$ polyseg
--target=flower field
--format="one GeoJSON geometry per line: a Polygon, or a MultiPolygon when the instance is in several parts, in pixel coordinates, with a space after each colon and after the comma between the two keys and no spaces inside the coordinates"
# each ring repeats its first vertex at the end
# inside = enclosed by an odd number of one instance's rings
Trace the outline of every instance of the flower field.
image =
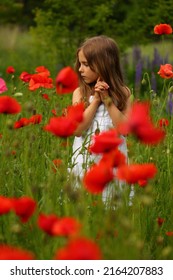
{"type": "MultiPolygon", "coordinates": [[[[125,75],[130,84],[134,83],[132,92],[133,104],[129,119],[117,128],[106,132],[95,135],[95,143],[89,147],[91,153],[101,154],[101,161],[86,171],[83,180],[78,180],[70,170],[71,164],[73,134],[79,123],[83,121],[84,103],[71,106],[71,94],[78,84],[76,74],[70,66],[63,67],[54,78],[47,66],[39,65],[31,71],[24,69],[18,74],[17,67],[7,65],[6,70],[0,77],[0,220],[0,260],[12,259],[43,260],[87,260],[91,259],[120,260],[142,260],[173,259],[173,143],[172,139],[173,135],[173,67],[171,62],[164,60],[164,53],[163,60],[149,73],[141,60],[136,61],[133,75],[125,75]],[[117,189],[117,180],[123,180],[126,184],[121,192],[117,191],[115,196],[107,206],[102,201],[102,192],[110,183],[117,189]],[[120,142],[119,133],[127,136],[129,163],[125,164],[125,159],[118,149],[120,142]],[[116,166],[117,170],[116,176],[112,171],[116,166]]],[[[154,27],[154,33],[158,36],[172,36],[172,26],[165,24],[161,24],[154,27]]]]}

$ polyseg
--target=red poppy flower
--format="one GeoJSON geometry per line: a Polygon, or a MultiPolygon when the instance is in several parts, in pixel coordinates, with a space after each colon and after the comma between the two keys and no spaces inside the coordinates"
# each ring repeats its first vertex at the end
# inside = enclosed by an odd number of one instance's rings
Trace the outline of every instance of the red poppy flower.
{"type": "Polygon", "coordinates": [[[171,25],[167,24],[158,24],[160,25],[156,25],[154,28],[154,33],[159,35],[166,34],[171,34],[172,33],[172,29],[171,25]]]}
{"type": "Polygon", "coordinates": [[[22,81],[26,83],[30,81],[32,75],[27,72],[25,72],[25,71],[21,73],[19,77],[22,81]]]}
{"type": "Polygon", "coordinates": [[[148,182],[146,179],[144,179],[140,180],[142,179],[138,180],[138,182],[137,182],[139,186],[143,188],[147,186],[148,182]]]}
{"type": "Polygon", "coordinates": [[[21,107],[19,103],[18,104],[17,100],[9,96],[1,96],[0,99],[0,113],[9,114],[16,114],[20,112],[21,111],[21,107]]]}
{"type": "Polygon", "coordinates": [[[12,149],[11,154],[15,156],[17,152],[14,150],[13,151],[12,149]]]}
{"type": "Polygon", "coordinates": [[[0,79],[0,94],[8,90],[8,89],[5,82],[1,77],[0,79]]]}
{"type": "Polygon", "coordinates": [[[169,236],[173,236],[173,231],[170,231],[165,233],[167,234],[165,235],[169,236]]]}
{"type": "Polygon", "coordinates": [[[57,116],[57,112],[56,109],[52,109],[51,111],[54,116],[57,116]]]}
{"type": "Polygon", "coordinates": [[[151,118],[149,114],[150,110],[150,106],[148,102],[140,102],[136,101],[133,105],[130,113],[129,114],[128,120],[120,124],[118,128],[119,132],[125,135],[129,133],[131,133],[135,135],[139,140],[145,144],[152,145],[157,144],[164,139],[165,135],[164,131],[154,126],[151,120],[151,118]]]}
{"type": "Polygon", "coordinates": [[[73,92],[78,86],[78,77],[74,70],[69,66],[63,68],[58,74],[56,78],[56,90],[58,94],[64,94],[73,92]]]}
{"type": "Polygon", "coordinates": [[[83,237],[81,237],[77,239],[70,239],[65,247],[62,248],[57,251],[55,255],[55,259],[60,260],[98,260],[102,259],[102,254],[100,249],[96,243],[91,240],[88,239],[83,237]]]}
{"type": "Polygon", "coordinates": [[[52,231],[52,230],[54,223],[58,221],[60,219],[54,214],[47,215],[43,214],[40,214],[38,218],[38,224],[39,228],[46,232],[46,233],[50,235],[54,235],[52,231]]]}
{"type": "Polygon", "coordinates": [[[42,94],[42,98],[47,100],[48,102],[50,99],[48,94],[47,94],[42,94]]]}
{"type": "Polygon", "coordinates": [[[0,196],[0,215],[9,213],[12,209],[12,205],[13,207],[11,199],[8,198],[3,196],[0,196]]]}
{"type": "Polygon", "coordinates": [[[90,145],[89,148],[88,148],[91,153],[96,153],[96,154],[100,153],[104,153],[109,151],[112,149],[114,149],[124,141],[118,137],[117,131],[114,129],[110,129],[110,130],[103,132],[97,135],[94,135],[92,139],[93,139],[93,144],[90,145]]]}
{"type": "Polygon", "coordinates": [[[141,180],[146,180],[150,179],[154,177],[157,171],[157,169],[155,165],[151,163],[146,163],[144,164],[136,164],[126,165],[118,167],[116,174],[116,176],[118,179],[126,181],[129,184],[138,183],[140,179],[141,180]]]}
{"type": "Polygon", "coordinates": [[[82,102],[75,105],[69,106],[67,108],[67,112],[66,117],[70,118],[68,119],[73,119],[73,121],[79,123],[83,121],[83,115],[85,108],[84,103],[82,102]]]}
{"type": "Polygon", "coordinates": [[[0,247],[0,260],[33,260],[35,259],[34,254],[28,251],[24,250],[20,248],[15,247],[4,244],[1,244],[0,247]]]}
{"type": "Polygon", "coordinates": [[[164,127],[169,125],[169,121],[167,119],[163,118],[159,120],[158,123],[160,127],[164,127]]]}
{"type": "Polygon", "coordinates": [[[36,72],[41,74],[42,72],[43,74],[44,75],[50,76],[50,71],[44,66],[38,66],[35,70],[36,72]]]}
{"type": "Polygon", "coordinates": [[[165,132],[162,130],[156,127],[154,127],[152,123],[147,123],[143,126],[140,126],[136,132],[136,135],[137,137],[142,143],[152,145],[159,143],[165,136],[165,132]]]}
{"type": "Polygon", "coordinates": [[[44,130],[46,130],[50,132],[56,136],[63,137],[67,137],[72,136],[77,127],[77,124],[73,122],[75,121],[68,119],[70,118],[62,117],[54,117],[50,118],[49,122],[44,128],[44,130]]]}
{"type": "Polygon", "coordinates": [[[77,128],[78,124],[83,121],[84,104],[82,103],[76,105],[70,106],[67,108],[67,112],[66,116],[57,117],[53,117],[49,120],[49,124],[48,124],[43,128],[46,130],[52,133],[57,136],[62,137],[68,137],[72,135],[74,135],[73,134],[77,128]]]}
{"type": "Polygon", "coordinates": [[[118,149],[118,148],[113,149],[115,150],[111,150],[108,152],[103,154],[101,160],[100,158],[100,163],[103,163],[107,165],[108,167],[108,165],[113,168],[116,167],[121,166],[119,165],[124,165],[126,162],[126,158],[124,154],[119,150],[118,149]]]}
{"type": "Polygon", "coordinates": [[[14,128],[16,129],[26,126],[30,124],[30,121],[26,118],[22,118],[20,119],[14,123],[14,128]]]}
{"type": "Polygon", "coordinates": [[[13,66],[8,66],[6,70],[6,73],[11,74],[12,74],[16,71],[15,70],[13,66]]]}
{"type": "Polygon", "coordinates": [[[55,159],[53,160],[53,164],[55,165],[52,167],[53,172],[56,173],[58,167],[60,167],[61,164],[62,164],[62,160],[61,159],[55,159]],[[54,167],[54,166],[56,166],[54,167]],[[55,168],[55,167],[57,167],[55,168]]]}
{"type": "Polygon", "coordinates": [[[137,131],[139,127],[144,125],[150,123],[150,118],[149,114],[150,110],[150,104],[147,102],[141,102],[135,101],[137,102],[134,102],[130,113],[129,114],[128,120],[126,122],[122,122],[118,128],[120,133],[125,135],[131,132],[133,132],[137,131]]]}
{"type": "Polygon", "coordinates": [[[13,199],[13,210],[15,211],[16,215],[20,217],[20,218],[23,223],[27,222],[34,212],[36,208],[36,203],[32,198],[23,196],[25,197],[23,197],[15,199],[13,199]]]}
{"type": "Polygon", "coordinates": [[[114,178],[113,171],[111,166],[107,165],[107,162],[100,162],[102,163],[95,164],[86,172],[83,179],[84,187],[90,192],[94,194],[96,194],[101,193],[109,182],[114,178]]]}
{"type": "Polygon", "coordinates": [[[35,115],[34,115],[29,118],[29,122],[33,124],[39,124],[42,120],[42,115],[41,114],[37,114],[35,115]]]}
{"type": "Polygon", "coordinates": [[[58,236],[70,236],[78,234],[81,227],[81,225],[75,218],[71,217],[63,217],[61,218],[53,224],[52,231],[53,235],[58,236]]]}
{"type": "Polygon", "coordinates": [[[33,91],[41,87],[46,88],[53,88],[53,79],[48,77],[46,73],[47,72],[43,72],[43,73],[36,74],[32,74],[31,77],[30,81],[29,82],[29,90],[33,91]]]}
{"type": "Polygon", "coordinates": [[[163,78],[168,79],[173,78],[173,68],[171,64],[167,64],[163,65],[160,65],[160,68],[158,72],[157,73],[163,78]]]}
{"type": "Polygon", "coordinates": [[[165,221],[166,220],[160,217],[159,218],[158,216],[157,221],[158,226],[162,226],[162,225],[165,221]]]}

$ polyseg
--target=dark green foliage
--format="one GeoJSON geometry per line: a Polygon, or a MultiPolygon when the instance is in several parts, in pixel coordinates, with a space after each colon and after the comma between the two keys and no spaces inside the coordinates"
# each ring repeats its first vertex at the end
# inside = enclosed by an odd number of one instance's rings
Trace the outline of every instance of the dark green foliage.
{"type": "Polygon", "coordinates": [[[42,1],[26,0],[2,0],[0,6],[0,24],[17,24],[23,27],[32,27],[31,32],[34,37],[33,52],[40,56],[45,55],[45,60],[54,61],[58,61],[57,71],[65,65],[74,63],[76,49],[84,38],[100,34],[104,34],[114,38],[118,43],[123,52],[128,46],[145,44],[153,40],[158,40],[159,38],[153,34],[153,29],[156,24],[163,23],[171,24],[173,16],[173,2],[170,0],[152,0],[154,1],[147,0],[143,1],[131,0],[126,1],[110,0],[85,0],[81,1],[75,0],[68,0],[64,1],[58,0],[46,0],[42,1]]]}
{"type": "Polygon", "coordinates": [[[44,1],[34,0],[1,0],[0,5],[0,24],[15,24],[19,25],[24,28],[26,28],[34,24],[34,12],[36,7],[38,8],[42,8],[44,1]]]}

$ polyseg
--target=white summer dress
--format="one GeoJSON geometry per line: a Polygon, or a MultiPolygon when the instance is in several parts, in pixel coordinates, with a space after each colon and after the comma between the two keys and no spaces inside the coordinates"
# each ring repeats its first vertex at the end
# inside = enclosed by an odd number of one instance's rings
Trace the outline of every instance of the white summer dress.
{"type": "MultiPolygon", "coordinates": [[[[113,127],[112,121],[110,117],[108,112],[103,103],[101,103],[96,112],[95,116],[91,125],[89,129],[87,130],[86,135],[74,138],[73,146],[72,163],[72,171],[75,175],[81,179],[83,177],[84,173],[92,164],[97,162],[100,160],[101,156],[88,153],[88,147],[91,143],[92,137],[98,129],[100,133],[101,132],[108,130],[113,127]]],[[[108,184],[111,186],[106,187],[102,194],[102,200],[105,201],[110,198],[112,197],[114,191],[115,185],[113,188],[111,184],[108,184]]],[[[126,140],[124,136],[121,136],[122,140],[123,138],[123,143],[119,146],[119,150],[127,157],[127,149],[126,140]]],[[[91,95],[89,99],[90,104],[92,102],[93,96],[91,95]]],[[[119,187],[121,188],[121,183],[118,183],[119,187]]]]}

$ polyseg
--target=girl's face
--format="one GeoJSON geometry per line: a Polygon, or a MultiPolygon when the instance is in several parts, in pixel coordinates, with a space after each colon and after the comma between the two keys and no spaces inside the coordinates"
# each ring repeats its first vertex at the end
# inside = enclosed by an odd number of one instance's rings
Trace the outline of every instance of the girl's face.
{"type": "Polygon", "coordinates": [[[98,79],[99,75],[90,68],[86,59],[82,50],[80,50],[78,54],[79,64],[80,64],[79,71],[79,72],[81,76],[85,82],[85,83],[90,84],[94,82],[98,79]]]}

